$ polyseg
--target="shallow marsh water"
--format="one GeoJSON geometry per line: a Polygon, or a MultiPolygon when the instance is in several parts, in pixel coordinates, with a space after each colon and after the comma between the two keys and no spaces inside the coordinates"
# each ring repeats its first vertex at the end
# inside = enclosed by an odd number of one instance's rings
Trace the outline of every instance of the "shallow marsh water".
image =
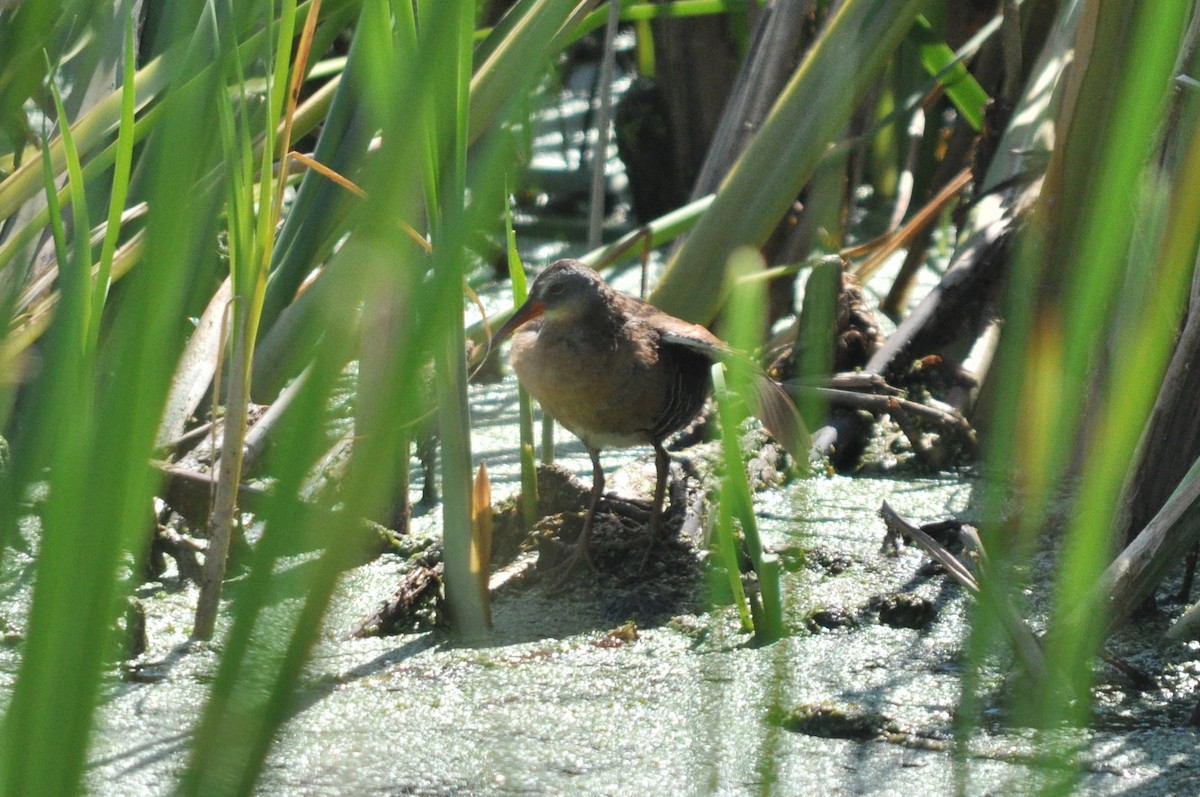
{"type": "MultiPolygon", "coordinates": [[[[346,634],[396,587],[405,564],[389,555],[345,574],[289,721],[282,728],[257,791],[262,795],[678,794],[1012,794],[1033,793],[1043,781],[1036,747],[1027,733],[1003,729],[997,706],[957,760],[952,743],[969,599],[912,548],[893,558],[879,552],[884,530],[875,513],[883,499],[916,523],[970,513],[971,475],[926,477],[896,466],[864,477],[820,476],[756,496],[767,544],[785,551],[789,636],[774,644],[755,648],[729,608],[705,609],[702,595],[671,608],[639,600],[653,585],[621,590],[584,583],[557,597],[538,586],[504,591],[494,606],[495,631],[485,645],[467,647],[436,631],[379,639],[349,639],[346,634]],[[881,619],[881,608],[890,600],[917,609],[881,619]],[[637,623],[636,641],[610,632],[637,623]]],[[[90,792],[107,795],[169,795],[187,763],[190,736],[216,671],[221,646],[186,646],[196,599],[194,588],[166,582],[140,588],[150,648],[136,663],[113,671],[105,689],[87,775],[90,792]]],[[[1087,763],[1080,794],[1192,794],[1200,771],[1197,731],[1185,725],[1200,682],[1200,645],[1153,646],[1169,619],[1162,616],[1118,639],[1115,648],[1157,679],[1157,688],[1137,693],[1112,671],[1100,671],[1096,729],[1079,737],[1087,763]]],[[[473,391],[475,459],[488,462],[497,500],[516,492],[515,390],[511,380],[473,391]]],[[[28,598],[29,556],[6,555],[0,606],[6,641],[0,648],[0,691],[12,687],[28,598]]],[[[605,452],[610,491],[643,495],[654,468],[645,451],[605,452]]],[[[591,467],[581,445],[560,431],[558,459],[585,478],[591,467]]],[[[414,519],[414,534],[432,537],[438,533],[437,510],[414,519]]],[[[552,247],[527,259],[541,264],[564,252],[552,247]]],[[[493,309],[507,304],[495,295],[483,298],[493,309]]]]}
{"type": "MultiPolygon", "coordinates": [[[[484,645],[464,647],[439,630],[380,639],[348,639],[347,634],[397,586],[406,564],[391,554],[344,575],[294,709],[272,749],[257,794],[326,797],[378,794],[796,794],[1032,794],[1045,779],[1031,735],[1003,727],[1003,705],[992,705],[964,753],[956,759],[953,740],[969,600],[913,548],[894,558],[880,552],[884,530],[876,512],[883,499],[916,523],[972,514],[970,472],[928,476],[887,460],[886,446],[880,446],[882,464],[859,476],[818,476],[755,496],[766,544],[783,552],[789,636],[771,646],[755,647],[728,607],[706,608],[703,591],[663,604],[660,573],[633,588],[583,580],[563,595],[549,596],[541,586],[504,590],[494,605],[495,630],[484,645]],[[633,620],[637,640],[612,633],[633,620]]],[[[105,795],[169,795],[187,763],[190,736],[216,671],[221,645],[187,647],[196,590],[170,582],[140,588],[150,648],[137,662],[113,671],[105,690],[86,778],[90,792],[105,795]]],[[[1170,617],[1164,615],[1135,627],[1111,647],[1156,679],[1155,689],[1138,692],[1110,669],[1100,668],[1095,729],[1077,738],[1087,763],[1079,794],[1194,794],[1193,780],[1200,777],[1199,734],[1186,723],[1200,683],[1200,644],[1154,647],[1170,617]]],[[[517,492],[515,385],[510,375],[502,384],[472,387],[475,458],[488,464],[497,501],[517,492]]],[[[0,689],[12,686],[27,600],[28,554],[7,555],[0,606],[9,642],[0,647],[0,689]]],[[[604,453],[610,491],[646,497],[655,469],[646,449],[604,453]]],[[[580,443],[559,430],[558,459],[587,482],[591,465],[580,443]]],[[[438,509],[415,517],[413,534],[433,538],[440,532],[438,509]]],[[[991,675],[999,685],[1006,671],[1001,665],[991,675]]]]}
{"type": "MultiPolygon", "coordinates": [[[[972,477],[968,471],[931,477],[890,461],[880,445],[880,465],[859,476],[818,476],[755,496],[766,544],[783,551],[789,636],[773,645],[755,648],[728,607],[706,608],[702,591],[664,605],[659,574],[632,588],[584,580],[563,595],[549,596],[541,586],[504,590],[494,605],[495,631],[483,646],[462,646],[440,630],[380,639],[349,639],[346,634],[393,591],[405,570],[402,557],[387,555],[344,575],[289,721],[281,729],[256,793],[265,795],[474,794],[952,794],[1032,794],[1045,779],[1031,735],[1003,728],[1003,704],[992,705],[963,753],[956,758],[953,740],[969,602],[962,590],[931,569],[922,553],[910,547],[894,558],[880,552],[884,528],[875,513],[884,499],[915,523],[971,514],[972,477]],[[612,633],[633,620],[636,641],[612,633]]],[[[141,587],[150,648],[137,662],[113,671],[105,689],[86,779],[91,793],[107,795],[169,795],[187,763],[190,736],[216,671],[221,645],[187,647],[196,597],[194,589],[170,582],[141,587]]],[[[1200,685],[1200,644],[1154,645],[1177,607],[1168,605],[1166,614],[1133,628],[1110,647],[1157,680],[1154,688],[1138,692],[1109,668],[1100,668],[1095,729],[1077,737],[1087,763],[1079,794],[1191,794],[1200,775],[1199,734],[1186,723],[1200,685]]],[[[510,375],[502,384],[472,387],[475,458],[488,464],[497,501],[517,492],[515,385],[510,375]]],[[[12,686],[28,597],[29,555],[7,555],[0,606],[8,643],[0,647],[0,690],[12,686]]],[[[646,450],[604,452],[610,491],[646,497],[655,470],[646,450]]],[[[558,460],[587,481],[591,465],[579,442],[559,430],[558,460]]],[[[413,534],[433,539],[440,532],[437,509],[415,518],[413,534]]],[[[1000,685],[1006,671],[1002,665],[989,675],[1000,685]]]]}
{"type": "MultiPolygon", "coordinates": [[[[585,579],[563,595],[550,596],[539,586],[504,591],[494,606],[495,631],[485,645],[461,646],[439,631],[378,639],[348,639],[345,634],[396,586],[403,564],[388,555],[345,575],[290,720],[280,733],[257,792],[266,795],[467,794],[950,794],[960,785],[966,794],[1028,794],[1040,780],[1033,744],[1022,733],[982,729],[957,765],[952,750],[952,719],[957,706],[967,597],[910,548],[895,558],[879,552],[884,530],[875,513],[882,499],[918,523],[969,512],[972,483],[968,475],[921,477],[900,469],[893,475],[817,477],[757,496],[765,539],[792,563],[784,578],[791,634],[775,644],[755,648],[730,609],[683,606],[679,614],[639,614],[636,586],[620,601],[615,590],[590,589],[585,579]],[[897,595],[934,610],[915,621],[880,622],[880,599],[897,595]],[[636,641],[608,634],[631,620],[637,623],[636,641]]],[[[151,649],[125,678],[113,677],[100,712],[88,781],[94,794],[168,795],[186,762],[189,735],[215,671],[219,645],[182,652],[196,595],[153,586],[143,590],[151,649]]],[[[1111,697],[1100,709],[1116,722],[1125,711],[1139,718],[1128,726],[1089,733],[1082,794],[1189,794],[1191,777],[1200,776],[1195,730],[1179,726],[1180,695],[1111,697]]],[[[479,456],[492,461],[500,495],[511,490],[513,441],[504,439],[513,385],[477,389],[477,408],[495,419],[478,438],[479,456]]],[[[615,485],[637,484],[650,464],[643,451],[604,458],[615,485]]],[[[1200,653],[1183,645],[1170,666],[1185,694],[1199,669],[1200,653]]],[[[587,459],[574,441],[561,440],[560,452],[578,473],[588,474],[587,459]]],[[[435,532],[434,514],[421,519],[417,533],[435,532]]]]}

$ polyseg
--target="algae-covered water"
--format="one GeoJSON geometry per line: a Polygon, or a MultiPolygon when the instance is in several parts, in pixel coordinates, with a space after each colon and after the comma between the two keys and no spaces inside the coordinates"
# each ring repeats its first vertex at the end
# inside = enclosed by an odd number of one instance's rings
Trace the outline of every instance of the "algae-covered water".
{"type": "MultiPolygon", "coordinates": [[[[889,459],[884,445],[869,472],[851,476],[816,475],[755,496],[764,540],[783,560],[788,636],[772,645],[756,647],[729,606],[709,606],[699,553],[654,562],[646,574],[584,574],[561,595],[534,581],[513,584],[495,594],[493,633],[483,645],[463,646],[439,629],[385,638],[351,639],[350,632],[398,586],[407,565],[392,553],[344,574],[290,717],[278,734],[256,793],[265,795],[658,794],[1016,794],[1036,792],[1048,777],[1033,734],[1007,726],[1004,700],[1011,668],[1003,660],[988,664],[983,722],[964,746],[954,742],[970,598],[914,548],[886,555],[878,507],[885,500],[914,523],[972,516],[973,475],[967,471],[931,476],[889,459]]],[[[88,789],[102,795],[170,795],[187,763],[191,735],[216,672],[222,643],[188,644],[196,593],[186,582],[170,579],[139,588],[150,648],[139,658],[114,668],[106,685],[89,758],[88,789]]],[[[1098,665],[1094,729],[1072,737],[1085,761],[1079,794],[1193,794],[1200,771],[1197,730],[1188,724],[1200,682],[1200,644],[1162,642],[1162,630],[1183,607],[1166,601],[1159,616],[1140,622],[1113,640],[1108,649],[1151,678],[1154,686],[1139,689],[1113,668],[1098,665]]],[[[498,385],[472,387],[473,454],[489,468],[497,501],[517,492],[515,384],[511,376],[498,385]]],[[[32,553],[15,551],[5,556],[0,611],[6,637],[0,651],[0,690],[11,688],[25,620],[32,553]]],[[[655,469],[647,450],[604,452],[609,489],[620,496],[647,498],[655,469]]],[[[559,432],[557,460],[588,482],[591,465],[579,442],[559,432]]],[[[688,499],[701,514],[686,532],[692,546],[703,533],[706,479],[691,476],[688,499]]],[[[413,537],[438,537],[440,509],[416,516],[413,537]]],[[[705,457],[694,449],[675,454],[676,463],[705,457]]],[[[37,549],[33,520],[25,537],[37,549]]],[[[237,580],[225,592],[236,601],[237,580]]]]}
{"type": "MultiPolygon", "coordinates": [[[[894,557],[880,552],[884,529],[875,513],[883,499],[917,523],[970,513],[970,474],[925,478],[900,469],[894,475],[818,476],[757,496],[766,544],[783,554],[790,635],[775,644],[756,647],[728,607],[707,608],[701,593],[671,605],[647,598],[670,572],[617,588],[599,575],[555,596],[536,583],[502,590],[495,599],[493,636],[483,646],[464,647],[439,630],[387,638],[351,639],[346,634],[397,585],[404,564],[388,555],[345,575],[296,704],[271,753],[258,792],[265,795],[474,794],[951,794],[1029,793],[1043,780],[1029,735],[1003,729],[995,706],[956,761],[952,725],[958,702],[968,597],[911,548],[894,557]]],[[[219,648],[185,648],[195,594],[163,584],[143,589],[151,650],[108,685],[87,779],[94,794],[167,795],[185,765],[190,733],[215,670],[219,648]]],[[[1158,677],[1162,690],[1135,694],[1114,672],[1102,673],[1099,729],[1079,738],[1087,762],[1081,793],[1181,794],[1199,773],[1196,731],[1182,724],[1200,661],[1195,647],[1179,646],[1166,659],[1140,662],[1158,677]]],[[[649,464],[642,452],[605,459],[617,485],[636,483],[649,464]]],[[[505,494],[504,433],[481,434],[479,457],[497,459],[498,493],[505,494]]],[[[506,414],[512,382],[479,391],[497,419],[506,414]]],[[[560,453],[586,476],[586,460],[573,442],[561,440],[560,453]]],[[[422,519],[428,533],[436,514],[422,519]]]]}
{"type": "MultiPolygon", "coordinates": [[[[288,721],[281,729],[256,792],[263,795],[463,795],[486,794],[622,795],[1022,794],[1036,792],[1047,779],[1033,734],[1004,725],[1005,661],[993,662],[984,673],[989,697],[980,726],[962,746],[954,741],[970,598],[914,548],[893,556],[880,551],[885,529],[876,512],[884,499],[914,523],[971,515],[971,472],[930,477],[887,462],[857,476],[817,475],[755,496],[765,543],[782,555],[789,634],[774,644],[756,647],[729,606],[708,606],[701,567],[683,573],[652,568],[642,577],[583,576],[565,593],[551,596],[543,584],[521,582],[496,593],[493,632],[484,645],[462,646],[440,629],[384,638],[353,638],[348,634],[395,589],[406,569],[402,557],[389,555],[345,573],[288,721]]],[[[142,656],[113,670],[105,688],[86,778],[91,793],[109,795],[170,795],[186,765],[191,736],[216,671],[222,644],[189,645],[196,589],[175,579],[140,587],[149,647],[142,656]]],[[[1200,768],[1196,728],[1187,724],[1200,680],[1200,644],[1161,645],[1161,630],[1181,607],[1166,604],[1164,613],[1125,632],[1110,647],[1154,680],[1153,688],[1135,688],[1117,671],[1098,666],[1095,729],[1073,737],[1085,763],[1079,794],[1196,794],[1200,768]]],[[[514,382],[472,388],[474,458],[488,464],[497,501],[517,491],[514,382]]],[[[11,688],[27,605],[31,555],[17,551],[4,558],[0,691],[11,688]]],[[[645,450],[604,452],[611,492],[645,497],[655,469],[645,450]]],[[[558,461],[587,480],[591,463],[578,442],[559,432],[558,461]]],[[[415,517],[412,535],[437,538],[439,510],[415,517]]],[[[527,259],[545,263],[564,251],[551,247],[527,259]]],[[[507,297],[483,296],[490,310],[507,305],[507,297]]],[[[707,486],[691,479],[692,497],[707,486]]]]}

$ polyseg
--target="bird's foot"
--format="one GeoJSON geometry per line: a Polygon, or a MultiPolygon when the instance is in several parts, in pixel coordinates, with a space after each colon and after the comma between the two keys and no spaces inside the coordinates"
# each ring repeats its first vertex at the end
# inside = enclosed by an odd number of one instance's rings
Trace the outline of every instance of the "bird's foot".
{"type": "Polygon", "coordinates": [[[609,493],[603,498],[603,503],[609,514],[614,515],[619,518],[626,519],[642,524],[646,523],[652,514],[652,506],[651,502],[635,498],[628,498],[609,493]]]}
{"type": "Polygon", "coordinates": [[[591,559],[587,546],[576,543],[564,561],[558,562],[546,568],[544,572],[550,579],[547,588],[549,594],[561,593],[569,583],[572,577],[580,566],[584,566],[588,571],[595,572],[595,566],[591,559]]]}
{"type": "Polygon", "coordinates": [[[634,579],[639,579],[644,574],[651,559],[658,542],[658,533],[652,529],[649,534],[649,540],[639,565],[635,573],[634,579]]]}

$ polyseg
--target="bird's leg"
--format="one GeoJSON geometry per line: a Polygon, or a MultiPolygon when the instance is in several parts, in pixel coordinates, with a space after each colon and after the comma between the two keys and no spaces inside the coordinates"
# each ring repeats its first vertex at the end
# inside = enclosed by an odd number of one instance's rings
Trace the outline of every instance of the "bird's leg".
{"type": "Polygon", "coordinates": [[[582,562],[591,567],[589,552],[591,535],[600,500],[604,490],[605,479],[599,456],[599,450],[588,448],[593,467],[593,486],[588,509],[581,532],[569,557],[563,564],[556,566],[558,573],[550,589],[556,591],[562,589],[577,566],[582,562]]]}
{"type": "Polygon", "coordinates": [[[576,551],[572,559],[582,558],[587,559],[591,533],[605,485],[605,478],[599,456],[599,450],[588,448],[593,467],[593,485],[587,514],[584,525],[576,544],[576,551]]]}
{"type": "Polygon", "coordinates": [[[654,445],[656,458],[656,482],[654,496],[649,525],[649,541],[638,571],[639,575],[644,570],[649,561],[659,536],[666,488],[669,480],[670,460],[669,456],[661,442],[656,441],[654,445]]]}
{"type": "Polygon", "coordinates": [[[669,480],[670,462],[670,457],[661,442],[655,442],[654,446],[656,458],[656,482],[649,529],[652,542],[658,538],[663,512],[663,506],[667,485],[669,480]]]}

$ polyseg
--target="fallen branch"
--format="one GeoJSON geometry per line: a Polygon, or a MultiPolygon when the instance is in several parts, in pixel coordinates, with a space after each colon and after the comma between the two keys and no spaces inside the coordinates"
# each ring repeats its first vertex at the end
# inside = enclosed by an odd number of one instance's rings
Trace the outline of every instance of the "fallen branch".
{"type": "Polygon", "coordinates": [[[349,635],[353,638],[360,638],[395,635],[411,629],[420,619],[419,612],[433,601],[435,619],[441,613],[440,600],[442,580],[442,565],[440,561],[417,565],[405,576],[400,585],[389,598],[384,601],[349,635]]]}
{"type": "MultiPolygon", "coordinates": [[[[884,500],[878,513],[885,523],[890,538],[903,537],[911,540],[927,551],[929,555],[945,567],[951,577],[966,588],[978,599],[989,598],[980,601],[982,605],[992,610],[1012,642],[1014,653],[1025,669],[1036,681],[1044,683],[1045,661],[1041,645],[1036,635],[1025,623],[1007,596],[985,595],[977,578],[962,561],[922,529],[904,519],[884,500]]],[[[978,569],[986,570],[988,560],[979,539],[973,528],[964,525],[961,531],[966,547],[972,549],[978,569]]]]}
{"type": "MultiPolygon", "coordinates": [[[[157,463],[163,475],[164,485],[161,492],[163,500],[195,529],[205,529],[209,512],[212,482],[209,474],[163,463],[157,463]]],[[[364,551],[377,553],[387,549],[394,541],[391,531],[366,519],[361,519],[348,527],[361,538],[360,545],[364,551]]],[[[242,483],[239,487],[239,511],[262,513],[273,498],[268,490],[252,484],[242,483]]],[[[305,510],[326,528],[342,528],[345,518],[342,514],[309,502],[304,502],[305,510]]]]}
{"type": "MultiPolygon", "coordinates": [[[[1132,613],[1153,591],[1169,568],[1177,564],[1200,540],[1200,524],[1193,522],[1199,511],[1195,507],[1200,498],[1200,459],[1198,459],[1164,505],[1137,536],[1108,567],[1095,588],[1106,606],[1110,631],[1122,625],[1132,613]]],[[[1193,621],[1182,618],[1168,633],[1173,639],[1184,633],[1193,621]]],[[[1184,617],[1194,613],[1190,610],[1184,617]]]]}
{"type": "MultiPolygon", "coordinates": [[[[908,538],[927,551],[931,557],[941,564],[952,578],[979,599],[985,595],[978,580],[963,561],[932,536],[929,531],[945,531],[946,521],[915,526],[904,519],[885,500],[878,513],[888,527],[883,549],[898,549],[898,539],[908,538]]],[[[1025,623],[1005,595],[1001,601],[983,601],[983,605],[990,607],[997,613],[1002,626],[1012,642],[1017,657],[1030,675],[1039,679],[1045,674],[1045,662],[1040,638],[1025,623]]],[[[1100,651],[1100,658],[1126,677],[1136,689],[1146,690],[1155,687],[1155,680],[1126,661],[1105,651],[1100,651]]],[[[951,523],[956,525],[965,550],[969,550],[981,571],[988,568],[987,554],[975,529],[965,523],[951,523]]]]}
{"type": "MultiPolygon", "coordinates": [[[[910,371],[912,362],[928,355],[960,350],[964,353],[976,348],[976,342],[989,331],[992,312],[989,308],[996,298],[1007,260],[1012,220],[1004,217],[984,226],[961,245],[943,279],[871,357],[863,371],[892,383],[902,381],[910,371]]],[[[835,449],[853,445],[846,436],[857,431],[838,428],[835,418],[813,433],[815,454],[823,457],[835,449]]],[[[972,390],[954,399],[962,402],[955,412],[968,412],[974,397],[972,390]]],[[[971,374],[974,384],[981,384],[986,373],[971,374]]],[[[962,359],[956,355],[947,358],[953,363],[962,359]]],[[[981,362],[990,365],[989,357],[981,362]]]]}
{"type": "Polygon", "coordinates": [[[973,446],[975,442],[975,431],[968,421],[956,410],[949,407],[943,408],[925,404],[892,395],[882,395],[830,388],[814,387],[800,387],[797,392],[806,392],[823,397],[831,404],[846,407],[865,409],[874,413],[902,414],[927,421],[950,433],[960,437],[973,446]]]}
{"type": "Polygon", "coordinates": [[[976,595],[980,588],[977,580],[966,564],[921,528],[910,523],[898,514],[885,500],[878,512],[886,527],[885,548],[899,551],[898,541],[903,538],[909,539],[920,546],[936,561],[942,565],[953,579],[976,595]]]}

